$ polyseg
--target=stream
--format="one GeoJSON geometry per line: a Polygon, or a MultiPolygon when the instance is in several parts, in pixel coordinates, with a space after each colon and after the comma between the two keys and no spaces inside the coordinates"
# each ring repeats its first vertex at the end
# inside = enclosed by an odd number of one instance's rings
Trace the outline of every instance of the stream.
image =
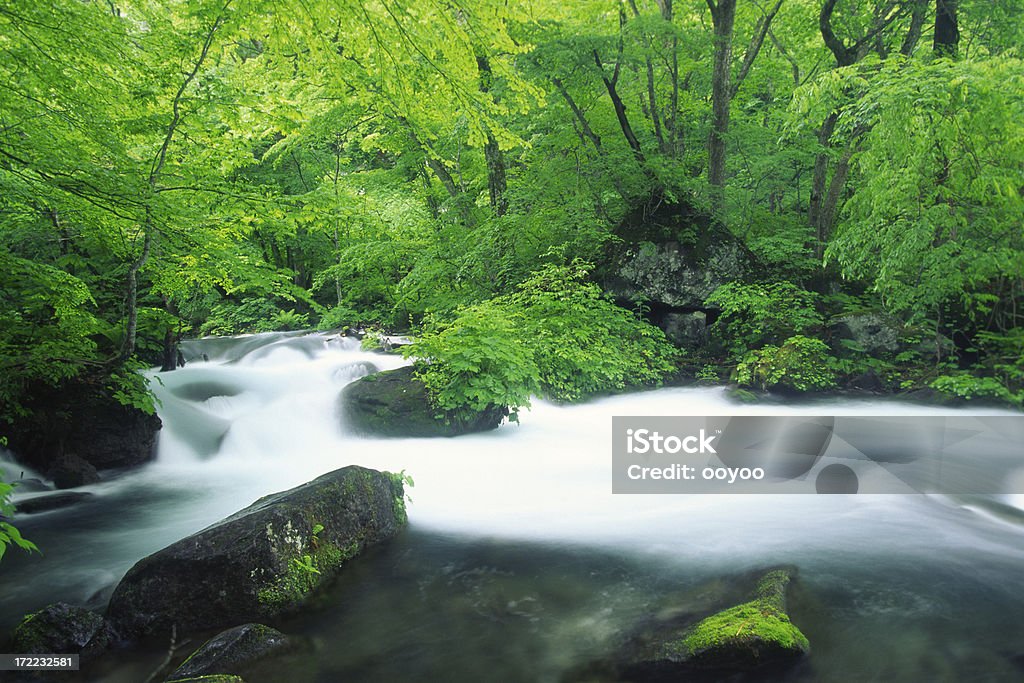
{"type": "MultiPolygon", "coordinates": [[[[737,574],[779,564],[798,565],[800,577],[791,594],[790,615],[811,641],[812,655],[786,678],[791,681],[1024,681],[1024,515],[1021,495],[613,495],[611,479],[612,416],[635,415],[882,415],[1009,414],[993,409],[947,409],[886,400],[829,399],[803,403],[738,405],[720,388],[669,388],[616,396],[568,406],[536,400],[520,421],[492,432],[449,439],[372,439],[347,434],[337,405],[342,387],[365,374],[406,364],[400,357],[361,351],[356,340],[320,334],[277,333],[190,342],[183,347],[189,364],[176,372],[150,374],[164,424],[155,462],[84,488],[96,496],[71,508],[16,518],[17,524],[44,552],[32,555],[11,549],[0,564],[0,629],[10,630],[24,613],[59,599],[102,609],[116,582],[137,560],[248,505],[267,493],[284,490],[349,464],[411,474],[409,528],[394,540],[363,555],[299,614],[272,624],[307,643],[302,650],[263,667],[248,683],[355,681],[559,681],[566,672],[608,653],[616,638],[645,616],[675,605],[701,610],[700,597],[737,574]]],[[[90,680],[114,683],[143,680],[165,658],[167,642],[108,655],[90,680]]]]}

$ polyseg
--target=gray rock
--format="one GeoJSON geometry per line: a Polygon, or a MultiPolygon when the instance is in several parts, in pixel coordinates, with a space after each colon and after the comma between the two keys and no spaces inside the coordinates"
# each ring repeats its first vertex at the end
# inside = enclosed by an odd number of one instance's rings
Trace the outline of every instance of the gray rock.
{"type": "Polygon", "coordinates": [[[84,659],[88,659],[104,651],[115,639],[115,634],[109,623],[100,615],[89,610],[62,602],[58,602],[26,617],[14,631],[12,645],[13,651],[24,654],[79,654],[84,659]]]}
{"type": "Polygon", "coordinates": [[[837,338],[849,340],[855,343],[858,348],[871,355],[895,354],[900,348],[900,334],[901,326],[899,321],[883,313],[870,312],[848,315],[837,319],[833,325],[833,333],[837,338]]]}
{"type": "Polygon", "coordinates": [[[119,633],[132,638],[158,633],[167,634],[175,624],[179,635],[203,629],[225,627],[243,622],[258,621],[291,611],[365,548],[396,535],[406,521],[401,477],[350,465],[294,489],[264,497],[243,510],[138,562],[125,576],[112,594],[107,614],[119,633]]]}
{"type": "Polygon", "coordinates": [[[355,433],[372,436],[397,437],[448,437],[494,429],[499,426],[508,412],[505,407],[493,406],[469,419],[457,419],[450,417],[437,417],[437,412],[430,404],[425,385],[414,377],[414,367],[407,366],[398,369],[372,374],[350,383],[343,389],[339,398],[339,406],[345,426],[355,433]]]}
{"type": "Polygon", "coordinates": [[[618,299],[641,301],[670,308],[695,310],[706,308],[705,300],[720,286],[728,282],[744,279],[752,270],[752,259],[741,243],[730,234],[722,232],[709,239],[703,248],[687,246],[675,241],[659,243],[643,242],[628,247],[614,258],[611,275],[602,283],[605,289],[618,299]]]}
{"type": "Polygon", "coordinates": [[[242,674],[260,660],[286,652],[292,647],[292,643],[283,633],[262,624],[250,623],[227,630],[215,636],[200,647],[168,677],[168,682],[215,674],[242,674]]]}
{"type": "Polygon", "coordinates": [[[96,483],[100,480],[97,470],[92,464],[74,453],[64,453],[56,459],[47,472],[47,476],[52,480],[56,489],[66,489],[96,483]]]}
{"type": "Polygon", "coordinates": [[[690,313],[670,313],[664,316],[659,326],[665,333],[667,338],[676,345],[685,348],[699,348],[704,346],[708,343],[707,322],[707,315],[703,312],[694,312],[690,313]]]}

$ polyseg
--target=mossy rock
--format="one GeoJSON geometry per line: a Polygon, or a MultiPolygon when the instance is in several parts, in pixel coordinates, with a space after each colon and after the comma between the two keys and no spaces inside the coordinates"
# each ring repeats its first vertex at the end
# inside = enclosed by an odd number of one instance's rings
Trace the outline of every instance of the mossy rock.
{"type": "Polygon", "coordinates": [[[351,466],[324,475],[304,485],[260,499],[247,508],[136,563],[117,586],[110,602],[107,615],[120,634],[128,638],[169,634],[175,625],[179,635],[268,619],[296,609],[364,549],[393,536],[407,523],[402,476],[351,466]]]}
{"type": "Polygon", "coordinates": [[[469,433],[492,430],[498,427],[509,412],[506,407],[492,406],[466,419],[457,419],[440,414],[430,403],[426,388],[414,375],[414,367],[408,366],[369,375],[351,383],[343,389],[339,398],[339,407],[345,427],[352,432],[366,436],[393,437],[451,437],[469,433]]]}
{"type": "Polygon", "coordinates": [[[289,638],[277,630],[263,624],[251,623],[232,628],[213,637],[193,653],[168,677],[168,681],[193,680],[198,676],[237,674],[250,670],[261,661],[286,652],[292,649],[293,645],[289,638]]]}
{"type": "Polygon", "coordinates": [[[234,675],[214,674],[216,675],[207,675],[195,677],[184,678],[168,679],[167,683],[245,683],[244,679],[240,676],[234,675]]]}
{"type": "Polygon", "coordinates": [[[88,659],[101,653],[115,640],[115,635],[109,623],[100,615],[84,608],[60,602],[50,605],[39,611],[26,616],[14,631],[12,646],[14,651],[25,654],[50,654],[55,653],[80,654],[83,659],[88,659]]]}
{"type": "Polygon", "coordinates": [[[809,641],[796,625],[792,624],[786,611],[786,591],[796,571],[790,568],[770,570],[760,578],[750,600],[715,613],[689,625],[665,627],[652,638],[635,649],[620,663],[619,669],[622,679],[638,682],[718,679],[746,672],[781,670],[793,665],[810,651],[809,641]]]}

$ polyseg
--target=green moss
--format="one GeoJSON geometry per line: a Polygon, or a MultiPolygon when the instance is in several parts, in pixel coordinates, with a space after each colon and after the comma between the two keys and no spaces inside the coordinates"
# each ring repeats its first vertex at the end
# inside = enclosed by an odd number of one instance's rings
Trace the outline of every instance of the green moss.
{"type": "Polygon", "coordinates": [[[44,645],[45,641],[45,631],[44,627],[38,624],[35,619],[42,611],[38,611],[25,616],[20,624],[15,629],[14,636],[15,642],[26,651],[33,652],[45,649],[44,645]]]}
{"type": "Polygon", "coordinates": [[[788,616],[774,605],[771,600],[759,599],[727,609],[701,621],[682,639],[681,645],[686,653],[692,655],[717,647],[729,647],[752,641],[771,643],[788,650],[809,650],[809,643],[800,630],[790,622],[788,616]]]}
{"type": "Polygon", "coordinates": [[[342,547],[316,540],[314,535],[315,550],[310,554],[290,558],[285,572],[268,585],[258,590],[257,598],[260,603],[268,607],[282,609],[301,603],[327,577],[343,564],[360,553],[361,547],[360,539],[356,539],[342,547]]]}
{"type": "Polygon", "coordinates": [[[244,679],[239,676],[223,674],[214,674],[195,677],[191,677],[182,679],[175,679],[172,681],[168,681],[168,683],[245,683],[244,679]]]}

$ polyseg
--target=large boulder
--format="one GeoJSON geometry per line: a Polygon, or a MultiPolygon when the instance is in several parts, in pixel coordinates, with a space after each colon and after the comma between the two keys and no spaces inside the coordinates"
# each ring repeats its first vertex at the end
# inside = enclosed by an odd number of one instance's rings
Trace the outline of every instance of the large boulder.
{"type": "Polygon", "coordinates": [[[282,633],[264,624],[249,623],[227,630],[213,637],[191,655],[168,677],[168,681],[176,681],[216,674],[239,674],[251,669],[261,660],[286,652],[292,648],[292,642],[282,633]]]}
{"type": "Polygon", "coordinates": [[[349,430],[362,435],[392,437],[448,437],[494,429],[499,426],[508,412],[505,407],[493,406],[469,419],[458,419],[436,415],[437,411],[431,406],[425,385],[415,377],[412,365],[397,369],[368,375],[349,384],[342,391],[338,402],[343,421],[349,430]]]}
{"type": "Polygon", "coordinates": [[[599,284],[621,304],[630,308],[641,302],[650,322],[662,329],[674,344],[688,348],[704,346],[708,342],[705,327],[713,321],[718,309],[705,301],[719,287],[730,282],[748,280],[758,269],[755,257],[743,242],[726,229],[714,223],[707,215],[684,201],[670,201],[663,197],[656,197],[629,214],[616,229],[618,240],[610,242],[595,274],[599,284]]]}
{"type": "Polygon", "coordinates": [[[14,651],[24,654],[78,654],[84,659],[88,659],[104,651],[115,639],[115,634],[109,623],[100,615],[89,610],[62,602],[58,602],[25,617],[14,632],[12,646],[14,651]]]}
{"type": "Polygon", "coordinates": [[[720,285],[745,278],[751,270],[751,259],[749,253],[738,240],[724,232],[719,239],[700,248],[676,241],[660,243],[644,242],[630,246],[617,255],[614,271],[605,281],[605,289],[619,299],[646,301],[649,305],[681,311],[702,310],[706,308],[705,301],[720,285]]]}
{"type": "Polygon", "coordinates": [[[107,615],[121,634],[131,638],[157,633],[166,634],[176,625],[179,634],[261,620],[292,610],[365,548],[396,535],[406,522],[402,476],[351,466],[327,474],[294,489],[264,497],[243,510],[138,562],[125,576],[112,594],[107,615]]]}
{"type": "Polygon", "coordinates": [[[768,572],[760,579],[750,600],[711,615],[697,622],[675,627],[668,625],[640,644],[632,644],[616,667],[621,678],[638,683],[654,681],[720,679],[750,671],[777,671],[793,665],[809,652],[808,639],[790,620],[786,611],[786,590],[795,572],[791,569],[777,569],[768,572]]]}
{"type": "Polygon", "coordinates": [[[843,316],[835,320],[832,327],[833,338],[850,342],[856,349],[875,356],[895,354],[900,348],[901,331],[902,327],[899,321],[887,314],[875,312],[866,312],[843,316]]]}
{"type": "Polygon", "coordinates": [[[135,407],[123,405],[112,397],[104,379],[71,379],[59,387],[39,385],[32,388],[26,406],[30,416],[9,425],[4,425],[10,448],[19,459],[36,470],[48,473],[51,478],[61,478],[65,488],[91,482],[97,470],[136,466],[151,460],[155,454],[157,434],[162,425],[160,419],[135,407]]]}

